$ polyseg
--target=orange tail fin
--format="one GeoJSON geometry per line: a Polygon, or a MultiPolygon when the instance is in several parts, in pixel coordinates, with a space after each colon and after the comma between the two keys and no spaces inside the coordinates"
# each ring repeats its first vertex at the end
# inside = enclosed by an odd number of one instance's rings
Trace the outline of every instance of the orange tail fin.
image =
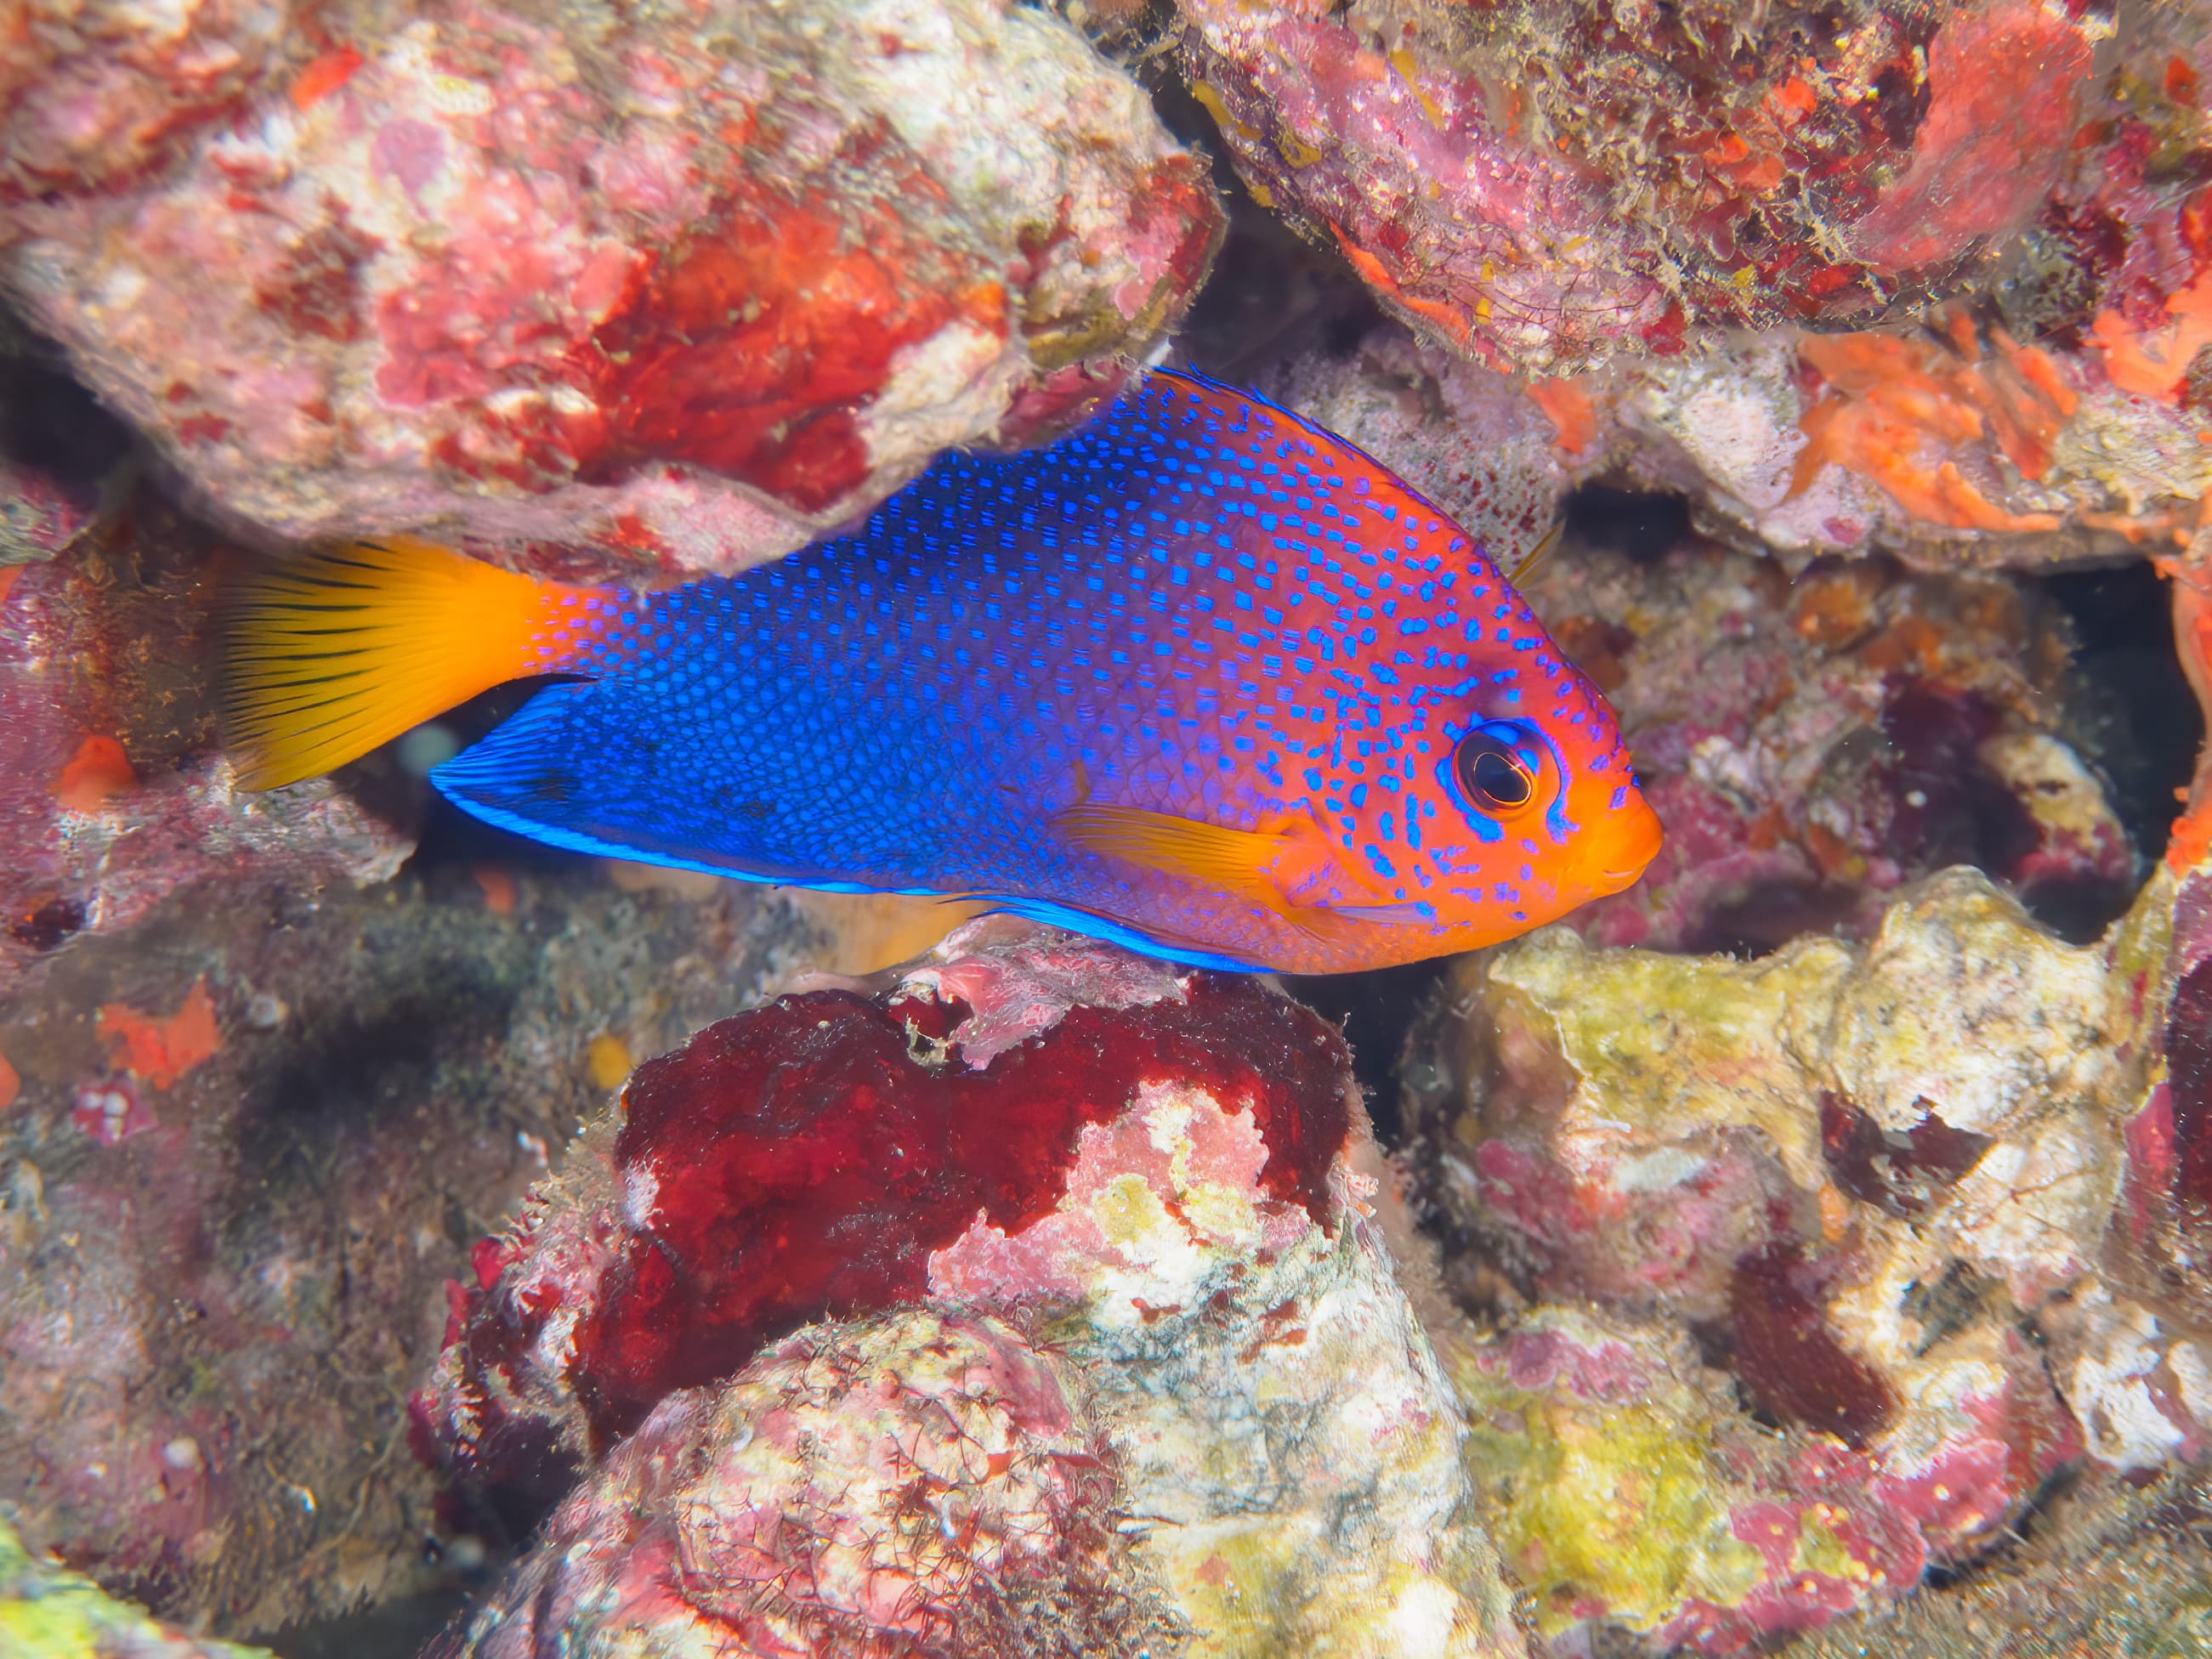
{"type": "Polygon", "coordinates": [[[228,604],[224,719],[228,739],[239,752],[240,785],[252,790],[273,787],[329,771],[497,684],[570,666],[596,591],[539,582],[422,540],[397,537],[348,544],[264,568],[236,584],[228,604]]]}

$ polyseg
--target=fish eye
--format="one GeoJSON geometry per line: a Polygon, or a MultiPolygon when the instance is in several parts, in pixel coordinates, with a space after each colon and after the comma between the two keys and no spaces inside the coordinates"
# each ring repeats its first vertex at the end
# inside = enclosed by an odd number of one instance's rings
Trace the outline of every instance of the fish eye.
{"type": "Polygon", "coordinates": [[[1537,776],[1528,760],[1495,727],[1478,727],[1463,737],[1455,752],[1454,765],[1458,782],[1469,800],[1494,813],[1510,814],[1527,807],[1535,798],[1537,776]]]}

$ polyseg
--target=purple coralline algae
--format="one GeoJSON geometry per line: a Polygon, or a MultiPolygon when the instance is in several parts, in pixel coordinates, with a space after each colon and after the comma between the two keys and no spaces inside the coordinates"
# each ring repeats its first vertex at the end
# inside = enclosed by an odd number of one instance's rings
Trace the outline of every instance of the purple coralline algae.
{"type": "Polygon", "coordinates": [[[755,563],[878,501],[950,443],[1036,441],[1087,414],[1178,316],[1210,260],[1221,219],[1200,160],[1169,140],[1141,90],[1049,12],[984,0],[803,9],[701,3],[665,11],[485,6],[319,8],[286,24],[282,9],[203,7],[179,17],[98,6],[74,22],[34,6],[22,24],[42,62],[0,89],[0,128],[15,139],[0,187],[0,281],[105,399],[155,440],[175,471],[234,520],[295,538],[422,529],[467,541],[545,574],[650,580],[755,563]]]}
{"type": "Polygon", "coordinates": [[[1569,374],[1622,353],[1679,354],[1690,330],[1879,317],[1953,290],[2032,221],[2060,180],[2094,99],[2095,59],[2112,26],[2099,9],[1996,0],[1936,10],[1860,0],[1839,7],[1614,4],[1537,0],[1470,9],[1395,0],[1250,5],[1182,0],[1182,61],[1249,188],[1315,241],[1338,248],[1391,311],[1495,368],[1569,374]]]}

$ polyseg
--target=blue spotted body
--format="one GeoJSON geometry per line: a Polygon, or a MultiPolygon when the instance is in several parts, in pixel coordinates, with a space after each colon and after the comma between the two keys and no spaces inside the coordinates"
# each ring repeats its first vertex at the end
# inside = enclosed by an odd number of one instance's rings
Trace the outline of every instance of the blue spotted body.
{"type": "Polygon", "coordinates": [[[583,678],[546,688],[503,726],[432,774],[454,802],[488,821],[563,847],[823,889],[987,896],[1013,909],[1197,964],[1327,972],[1421,957],[1502,939],[1634,879],[1658,842],[1606,704],[1464,532],[1368,456],[1291,415],[1206,380],[1162,371],[1078,435],[1024,455],[949,455],[853,532],[752,571],[650,594],[585,590],[542,659],[583,678]]]}

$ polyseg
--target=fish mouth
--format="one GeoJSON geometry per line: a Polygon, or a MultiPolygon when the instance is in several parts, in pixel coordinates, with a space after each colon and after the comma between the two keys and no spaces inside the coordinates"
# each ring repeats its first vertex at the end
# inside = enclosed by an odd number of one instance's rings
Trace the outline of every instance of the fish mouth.
{"type": "Polygon", "coordinates": [[[1632,798],[1611,824],[1598,845],[1591,849],[1597,855],[1584,867],[1592,869],[1597,878],[1592,884],[1606,894],[1622,890],[1641,877],[1663,844],[1663,830],[1656,814],[1639,796],[1632,798]]]}

